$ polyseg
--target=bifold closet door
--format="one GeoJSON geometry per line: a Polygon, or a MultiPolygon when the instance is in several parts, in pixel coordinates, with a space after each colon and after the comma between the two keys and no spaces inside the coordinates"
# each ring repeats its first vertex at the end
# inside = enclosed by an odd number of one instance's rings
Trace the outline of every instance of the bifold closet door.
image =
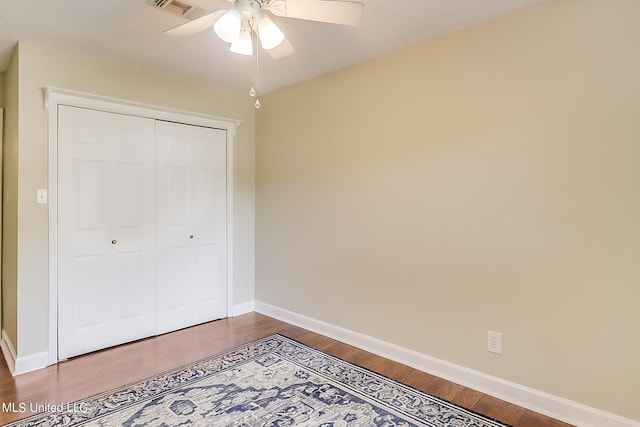
{"type": "Polygon", "coordinates": [[[154,227],[155,189],[155,120],[107,113],[72,107],[60,106],[58,117],[58,357],[62,359],[155,334],[155,232],[154,227]]]}
{"type": "Polygon", "coordinates": [[[157,207],[156,211],[157,231],[157,268],[156,279],[158,299],[157,332],[162,333],[227,316],[226,225],[226,132],[222,130],[158,121],[156,125],[157,145],[157,207]]]}

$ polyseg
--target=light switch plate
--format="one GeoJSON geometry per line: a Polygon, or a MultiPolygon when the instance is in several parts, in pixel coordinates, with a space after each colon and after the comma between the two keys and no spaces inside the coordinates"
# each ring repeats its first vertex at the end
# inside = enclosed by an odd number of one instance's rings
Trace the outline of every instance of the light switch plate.
{"type": "Polygon", "coordinates": [[[36,203],[39,204],[46,204],[48,200],[47,201],[48,197],[47,190],[45,189],[37,189],[36,199],[36,203]]]}

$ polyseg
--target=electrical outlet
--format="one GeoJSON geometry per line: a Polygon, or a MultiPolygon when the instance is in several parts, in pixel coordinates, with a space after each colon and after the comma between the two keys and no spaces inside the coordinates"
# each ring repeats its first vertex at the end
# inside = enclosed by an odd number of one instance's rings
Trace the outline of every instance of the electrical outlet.
{"type": "Polygon", "coordinates": [[[498,354],[502,354],[502,334],[498,332],[488,331],[487,338],[488,336],[488,351],[494,353],[498,354]]]}

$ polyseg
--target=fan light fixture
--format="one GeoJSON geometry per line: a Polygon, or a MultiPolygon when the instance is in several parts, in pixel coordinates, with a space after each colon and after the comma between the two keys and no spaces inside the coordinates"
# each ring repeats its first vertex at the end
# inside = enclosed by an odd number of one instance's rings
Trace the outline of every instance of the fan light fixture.
{"type": "Polygon", "coordinates": [[[232,43],[230,49],[231,52],[238,53],[244,55],[251,56],[253,53],[253,45],[252,41],[251,28],[248,20],[244,19],[241,24],[241,28],[239,34],[236,38],[232,43]]]}
{"type": "Polygon", "coordinates": [[[233,43],[239,36],[241,29],[242,17],[240,13],[237,9],[231,8],[222,15],[214,24],[214,31],[219,38],[228,43],[233,43]]]}
{"type": "MultiPolygon", "coordinates": [[[[231,52],[252,56],[253,76],[253,83],[248,94],[255,99],[254,106],[259,109],[261,104],[258,98],[258,78],[259,74],[258,65],[259,50],[258,45],[258,39],[264,50],[271,50],[281,45],[286,37],[269,16],[265,15],[262,11],[267,11],[279,18],[291,18],[343,25],[359,25],[364,9],[364,4],[359,0],[226,0],[234,5],[229,10],[217,10],[171,29],[164,33],[176,36],[184,36],[196,33],[213,27],[217,37],[230,44],[231,52]]],[[[287,42],[283,46],[289,53],[276,55],[272,54],[274,58],[285,56],[293,52],[291,45],[287,42]]],[[[147,0],[147,4],[152,4],[157,7],[158,0],[147,0]]]]}
{"type": "Polygon", "coordinates": [[[224,41],[231,44],[230,50],[235,53],[246,55],[252,55],[253,52],[251,38],[251,33],[255,32],[260,40],[261,44],[264,49],[272,49],[281,44],[284,39],[284,35],[271,18],[262,14],[251,2],[248,6],[244,6],[239,10],[236,8],[232,8],[226,11],[214,24],[214,30],[217,36],[224,41]]]}
{"type": "Polygon", "coordinates": [[[234,7],[226,11],[213,25],[214,31],[219,38],[226,42],[231,44],[230,48],[231,52],[249,56],[253,56],[253,68],[252,73],[254,82],[249,91],[249,95],[255,99],[254,106],[260,108],[261,104],[258,98],[258,52],[257,39],[259,39],[262,46],[265,50],[273,49],[281,44],[284,40],[285,36],[272,19],[260,12],[255,3],[242,1],[238,8],[234,7]]]}
{"type": "Polygon", "coordinates": [[[283,41],[285,37],[284,34],[271,19],[267,15],[258,14],[258,32],[262,47],[266,50],[272,49],[280,45],[283,41]]]}

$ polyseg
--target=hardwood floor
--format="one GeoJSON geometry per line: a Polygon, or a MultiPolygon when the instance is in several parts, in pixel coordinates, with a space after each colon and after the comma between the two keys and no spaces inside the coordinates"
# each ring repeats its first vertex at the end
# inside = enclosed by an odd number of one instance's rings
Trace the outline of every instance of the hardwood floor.
{"type": "MultiPolygon", "coordinates": [[[[71,402],[137,381],[223,351],[276,333],[280,333],[333,355],[380,373],[503,422],[516,426],[570,427],[569,425],[403,365],[396,363],[326,337],[256,313],[251,313],[237,317],[220,320],[74,358],[40,370],[12,377],[4,360],[0,365],[0,402],[30,403],[48,403],[52,404],[71,402]]],[[[0,425],[29,415],[29,413],[0,412],[0,425]]]]}

